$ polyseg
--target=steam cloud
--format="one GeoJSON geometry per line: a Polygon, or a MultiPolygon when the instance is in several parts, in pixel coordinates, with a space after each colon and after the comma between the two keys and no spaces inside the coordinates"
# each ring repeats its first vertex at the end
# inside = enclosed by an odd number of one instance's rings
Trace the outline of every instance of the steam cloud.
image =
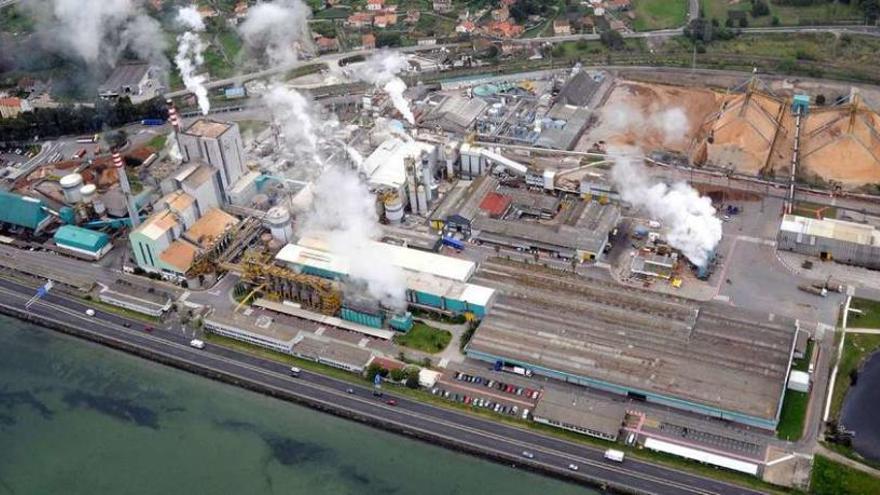
{"type": "Polygon", "coordinates": [[[185,7],[178,10],[177,22],[189,29],[178,37],[178,49],[174,60],[186,88],[195,94],[200,110],[204,116],[210,112],[210,102],[205,84],[208,78],[203,74],[195,74],[204,62],[203,53],[206,47],[197,33],[203,31],[205,27],[200,15],[195,7],[185,7]]]}
{"type": "MultiPolygon", "coordinates": [[[[670,185],[653,181],[647,175],[637,149],[609,150],[615,163],[611,176],[623,200],[647,211],[650,216],[662,223],[664,236],[671,246],[681,251],[693,264],[703,267],[707,264],[722,236],[722,225],[708,197],[701,197],[696,190],[683,181],[670,185]]],[[[666,144],[679,141],[684,137],[688,127],[687,117],[681,108],[673,108],[660,111],[647,117],[625,105],[616,105],[605,112],[606,122],[619,131],[643,134],[652,130],[661,130],[666,144]]]]}
{"type": "Polygon", "coordinates": [[[165,44],[160,24],[143,11],[143,0],[26,0],[22,6],[35,16],[39,32],[52,48],[77,57],[91,67],[113,67],[126,51],[164,70],[169,66],[164,54],[165,44]]]}
{"type": "Polygon", "coordinates": [[[364,81],[382,88],[390,97],[393,105],[398,111],[410,124],[414,124],[415,120],[408,101],[403,94],[407,88],[403,80],[398,77],[398,73],[408,68],[408,62],[404,56],[397,52],[383,50],[375,54],[366,60],[363,67],[354,75],[364,81]]]}
{"type": "Polygon", "coordinates": [[[308,20],[311,16],[311,9],[300,0],[278,0],[274,2],[263,2],[250,8],[246,20],[240,25],[239,30],[245,43],[249,49],[264,53],[268,62],[274,65],[286,65],[297,61],[299,57],[299,51],[311,47],[311,34],[308,24],[308,20]]]}
{"type": "Polygon", "coordinates": [[[364,291],[388,308],[401,309],[405,307],[405,276],[402,270],[390,263],[376,247],[374,242],[381,234],[374,199],[367,186],[354,169],[346,164],[344,158],[357,161],[350,148],[335,139],[340,126],[335,116],[329,115],[310,98],[277,82],[262,96],[273,117],[273,123],[284,136],[283,146],[295,156],[296,162],[308,166],[307,175],[314,180],[312,205],[300,218],[298,233],[302,236],[315,236],[325,240],[330,251],[350,261],[350,278],[363,286],[364,291]],[[337,154],[342,149],[345,153],[337,154]]]}

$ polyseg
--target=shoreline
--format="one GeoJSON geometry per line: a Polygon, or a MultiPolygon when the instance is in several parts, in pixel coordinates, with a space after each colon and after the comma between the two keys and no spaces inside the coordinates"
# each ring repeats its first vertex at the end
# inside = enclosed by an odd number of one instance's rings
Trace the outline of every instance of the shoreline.
{"type": "Polygon", "coordinates": [[[53,319],[24,311],[6,304],[0,304],[0,313],[33,324],[74,337],[80,338],[119,351],[220,382],[235,386],[281,400],[290,402],[341,418],[356,422],[462,453],[486,459],[510,467],[519,468],[564,481],[592,488],[601,492],[631,495],[652,495],[650,492],[617,483],[605,481],[579,471],[580,478],[574,478],[568,470],[542,463],[525,463],[516,456],[463,442],[437,434],[421,430],[375,416],[362,414],[346,408],[305,396],[278,389],[274,387],[162,353],[149,350],[127,342],[53,319]]]}

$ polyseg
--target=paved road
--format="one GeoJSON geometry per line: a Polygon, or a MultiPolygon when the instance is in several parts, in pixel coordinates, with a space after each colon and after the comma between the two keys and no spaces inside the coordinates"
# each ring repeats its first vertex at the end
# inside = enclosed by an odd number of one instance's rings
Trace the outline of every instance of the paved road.
{"type": "MultiPolygon", "coordinates": [[[[339,408],[354,411],[365,417],[373,417],[411,429],[429,432],[454,442],[470,445],[503,457],[516,464],[530,464],[568,474],[572,479],[585,482],[591,477],[610,483],[620,483],[648,493],[661,494],[756,494],[761,492],[631,459],[620,465],[603,461],[602,450],[538,434],[534,432],[396,396],[399,405],[392,407],[372,397],[368,388],[305,371],[296,379],[288,377],[286,366],[211,344],[202,352],[191,348],[187,344],[191,337],[178,330],[158,329],[149,333],[144,331],[143,323],[100,311],[92,318],[85,315],[86,305],[51,293],[46,299],[33,305],[31,312],[80,329],[130,344],[185,362],[339,408]],[[572,462],[581,467],[579,472],[571,472],[566,468],[572,462]],[[534,459],[524,459],[521,453],[526,450],[534,454],[534,459]],[[351,386],[354,394],[345,393],[351,386]]],[[[0,278],[0,305],[21,309],[34,290],[18,283],[0,278]]]]}

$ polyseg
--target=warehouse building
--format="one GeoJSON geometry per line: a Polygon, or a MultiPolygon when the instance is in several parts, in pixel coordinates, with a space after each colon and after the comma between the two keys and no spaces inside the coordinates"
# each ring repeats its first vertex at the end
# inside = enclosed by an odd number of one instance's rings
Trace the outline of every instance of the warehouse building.
{"type": "Polygon", "coordinates": [[[314,330],[313,324],[282,315],[262,311],[255,313],[247,314],[216,310],[203,320],[203,327],[205,331],[275,351],[290,354],[297,336],[301,330],[314,330]]]}
{"type": "Polygon", "coordinates": [[[53,237],[55,245],[61,250],[74,256],[92,260],[97,260],[103,257],[113,247],[107,234],[71,225],[63,225],[56,232],[53,237]]]}
{"type": "Polygon", "coordinates": [[[16,228],[25,228],[33,231],[37,233],[44,229],[52,220],[52,216],[48,212],[45,205],[42,200],[3,191],[0,191],[0,224],[4,224],[16,228]]]}
{"type": "Polygon", "coordinates": [[[219,172],[220,178],[220,190],[224,196],[247,171],[240,132],[237,122],[220,122],[208,119],[199,119],[179,134],[180,149],[185,162],[201,161],[209,165],[219,172]]]}
{"type": "Polygon", "coordinates": [[[662,295],[597,279],[588,279],[548,269],[492,258],[484,262],[472,281],[495,289],[498,295],[491,314],[482,321],[466,350],[467,356],[487,362],[520,366],[547,377],[695,413],[771,430],[777,426],[795,342],[797,322],[777,315],[758,314],[725,305],[703,303],[667,295],[662,295]]]}
{"type": "MultiPolygon", "coordinates": [[[[374,241],[370,247],[378,252],[377,256],[404,271],[407,287],[406,295],[408,303],[452,314],[471,314],[480,319],[486,315],[494,299],[494,290],[466,283],[473,276],[476,265],[472,262],[437,254],[374,241]]],[[[350,261],[344,257],[331,252],[323,241],[312,238],[303,238],[296,244],[287,244],[276,256],[276,261],[289,268],[303,273],[336,280],[344,280],[350,275],[350,261]]]]}
{"type": "Polygon", "coordinates": [[[833,219],[817,219],[791,215],[784,215],[777,237],[777,249],[818,257],[824,260],[832,260],[842,263],[876,269],[880,268],[880,231],[875,226],[833,219]]]}
{"type": "Polygon", "coordinates": [[[291,355],[354,373],[363,373],[372,361],[373,355],[371,351],[357,346],[336,341],[332,341],[310,333],[300,333],[294,340],[291,355]]]}
{"type": "Polygon", "coordinates": [[[165,292],[142,288],[134,285],[117,282],[116,284],[102,288],[98,295],[98,299],[102,302],[158,318],[172,307],[172,297],[165,292]]]}
{"type": "Polygon", "coordinates": [[[535,422],[541,423],[610,441],[616,441],[619,435],[625,415],[625,407],[620,403],[600,400],[572,392],[564,392],[551,388],[545,388],[541,398],[533,412],[533,418],[535,422]]]}

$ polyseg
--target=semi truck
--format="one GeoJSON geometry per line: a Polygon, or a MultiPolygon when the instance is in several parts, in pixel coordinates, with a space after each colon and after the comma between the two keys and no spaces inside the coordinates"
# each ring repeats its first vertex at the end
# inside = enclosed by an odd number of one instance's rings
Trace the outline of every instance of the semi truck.
{"type": "Polygon", "coordinates": [[[531,377],[533,374],[532,370],[520,366],[512,365],[508,364],[501,361],[496,361],[494,368],[495,371],[502,371],[517,374],[522,376],[531,377]]]}
{"type": "Polygon", "coordinates": [[[619,450],[613,449],[607,449],[604,455],[605,459],[620,463],[624,462],[625,453],[619,450]]]}

